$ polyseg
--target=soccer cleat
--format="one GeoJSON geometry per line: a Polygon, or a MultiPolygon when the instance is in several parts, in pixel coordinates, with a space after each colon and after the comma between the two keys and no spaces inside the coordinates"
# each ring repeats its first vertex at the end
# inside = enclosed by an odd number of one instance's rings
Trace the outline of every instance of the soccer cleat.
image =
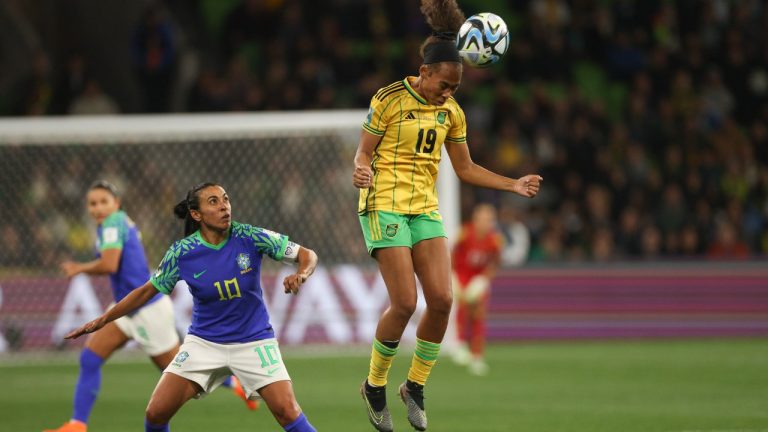
{"type": "Polygon", "coordinates": [[[466,344],[461,343],[452,351],[451,355],[453,360],[455,364],[462,366],[467,366],[471,362],[472,356],[466,344]]]}
{"type": "Polygon", "coordinates": [[[386,405],[386,387],[373,387],[367,385],[367,379],[362,384],[360,389],[361,395],[366,404],[368,418],[371,424],[380,432],[393,432],[393,425],[390,413],[386,405]]]}
{"type": "Polygon", "coordinates": [[[468,368],[470,374],[477,376],[486,376],[489,372],[489,367],[482,358],[475,358],[469,363],[468,368]]]}
{"type": "Polygon", "coordinates": [[[238,378],[233,375],[232,378],[232,389],[234,393],[244,401],[248,409],[252,411],[259,409],[259,402],[255,400],[248,399],[244,390],[238,378]]]}
{"type": "Polygon", "coordinates": [[[410,424],[418,431],[425,431],[427,428],[427,418],[424,406],[423,386],[410,381],[407,381],[399,386],[399,391],[400,397],[406,406],[408,413],[408,419],[410,424]]]}
{"type": "Polygon", "coordinates": [[[87,432],[87,424],[76,420],[71,420],[66,423],[60,427],[56,429],[47,429],[42,432],[87,432]]]}

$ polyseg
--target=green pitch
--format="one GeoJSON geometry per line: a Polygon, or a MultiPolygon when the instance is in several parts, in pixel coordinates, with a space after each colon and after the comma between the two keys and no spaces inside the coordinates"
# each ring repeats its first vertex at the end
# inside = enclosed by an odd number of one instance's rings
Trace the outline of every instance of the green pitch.
{"type": "MultiPolygon", "coordinates": [[[[589,432],[604,431],[670,431],[747,432],[768,431],[768,339],[732,340],[548,343],[525,343],[491,347],[489,352],[490,376],[474,378],[442,356],[427,386],[426,401],[431,431],[444,432],[473,431],[589,432]]],[[[283,354],[294,381],[298,400],[318,431],[370,431],[358,389],[367,371],[367,349],[361,348],[358,356],[334,357],[324,356],[312,357],[286,349],[283,354]]],[[[0,359],[0,431],[37,431],[58,425],[70,415],[71,396],[78,366],[72,363],[12,362],[0,359]]],[[[143,410],[159,375],[148,361],[128,362],[124,360],[105,365],[101,395],[91,418],[90,431],[142,431],[143,410]]],[[[189,402],[172,421],[172,430],[185,432],[208,431],[281,431],[265,408],[249,413],[239,399],[223,389],[202,400],[189,402]]],[[[389,399],[397,431],[409,430],[403,406],[396,397],[396,386],[405,375],[410,359],[410,349],[403,349],[396,359],[390,380],[389,399]]]]}

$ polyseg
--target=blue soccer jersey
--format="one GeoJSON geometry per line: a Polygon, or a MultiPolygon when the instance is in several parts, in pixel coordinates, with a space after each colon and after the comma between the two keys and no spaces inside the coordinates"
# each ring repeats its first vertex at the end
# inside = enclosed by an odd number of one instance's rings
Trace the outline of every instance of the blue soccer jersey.
{"type": "Polygon", "coordinates": [[[168,295],[180,279],[186,282],[194,299],[192,320],[188,333],[216,343],[239,343],[250,342],[274,337],[274,332],[269,321],[260,280],[260,270],[263,254],[277,261],[283,260],[289,237],[265,229],[233,221],[228,238],[217,246],[206,242],[198,231],[172,245],[166,253],[159,267],[150,280],[157,290],[168,295]]]}
{"type": "MultiPolygon", "coordinates": [[[[150,273],[141,240],[141,235],[136,225],[124,211],[120,210],[108,216],[97,228],[97,239],[96,243],[97,257],[100,257],[103,251],[109,249],[122,249],[118,271],[109,275],[115,302],[119,302],[134,289],[145,284],[150,277],[150,273]]],[[[162,297],[159,293],[148,304],[162,297]]]]}

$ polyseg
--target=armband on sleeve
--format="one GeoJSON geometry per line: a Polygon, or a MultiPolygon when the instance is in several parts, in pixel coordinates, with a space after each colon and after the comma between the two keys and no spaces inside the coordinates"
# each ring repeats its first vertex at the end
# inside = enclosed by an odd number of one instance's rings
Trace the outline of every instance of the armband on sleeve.
{"type": "Polygon", "coordinates": [[[288,241],[285,251],[283,259],[289,261],[293,262],[297,262],[298,260],[299,248],[300,250],[301,246],[291,241],[288,241]]]}

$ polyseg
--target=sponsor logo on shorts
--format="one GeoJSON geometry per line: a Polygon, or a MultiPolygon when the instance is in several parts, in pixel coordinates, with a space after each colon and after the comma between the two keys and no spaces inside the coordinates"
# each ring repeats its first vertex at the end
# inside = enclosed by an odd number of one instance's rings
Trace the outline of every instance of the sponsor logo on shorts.
{"type": "Polygon", "coordinates": [[[391,238],[395,236],[396,235],[399,228],[399,224],[394,223],[396,224],[387,224],[385,231],[386,235],[391,238]]]}
{"type": "Polygon", "coordinates": [[[276,367],[267,371],[267,373],[270,377],[271,376],[281,368],[279,365],[278,367],[276,367]]]}
{"type": "Polygon", "coordinates": [[[194,279],[197,279],[204,274],[207,270],[207,269],[204,270],[198,273],[194,273],[193,276],[194,279]]]}

